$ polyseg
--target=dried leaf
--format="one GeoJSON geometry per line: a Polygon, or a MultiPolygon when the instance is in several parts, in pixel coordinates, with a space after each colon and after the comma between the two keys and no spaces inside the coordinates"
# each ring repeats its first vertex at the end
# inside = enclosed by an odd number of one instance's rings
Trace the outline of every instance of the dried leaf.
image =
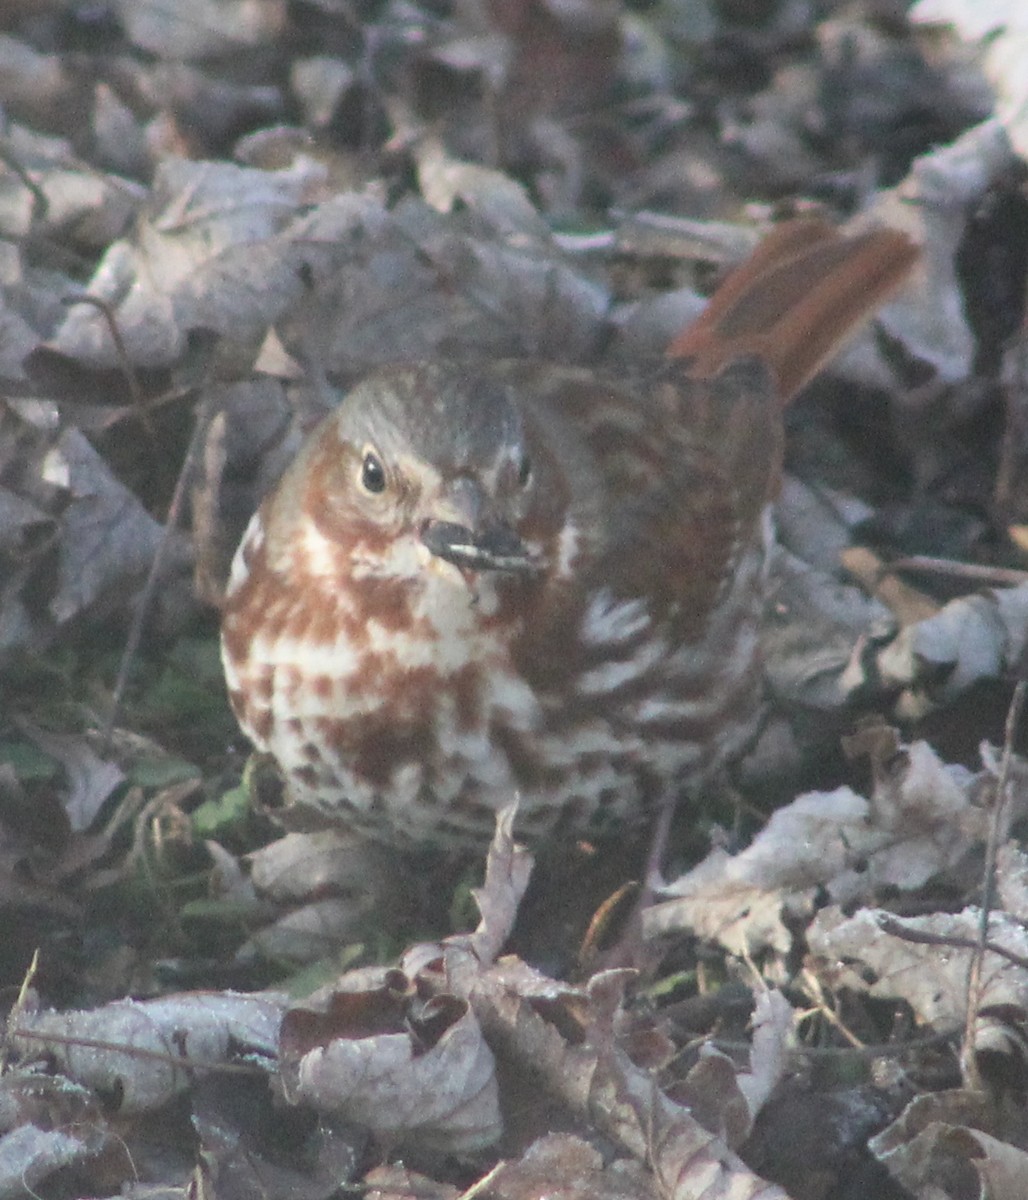
{"type": "MultiPolygon", "coordinates": [[[[806,932],[811,952],[832,962],[843,961],[862,964],[873,972],[876,980],[868,989],[873,996],[901,998],[909,1003],[919,1018],[936,1030],[951,1031],[962,1027],[967,1006],[968,974],[973,950],[968,946],[977,940],[980,911],[969,907],[958,913],[939,912],[894,922],[901,928],[933,940],[926,944],[883,933],[879,910],[865,909],[847,918],[835,907],[822,910],[806,932]]],[[[1006,1022],[1028,1022],[1028,967],[987,950],[983,961],[979,1009],[1002,1013],[1006,1022]]],[[[1006,913],[993,913],[989,926],[989,941],[1028,962],[1028,934],[1021,923],[1006,913]]],[[[976,1048],[993,1039],[992,1019],[986,1011],[979,1019],[976,1035],[976,1048]]]]}
{"type": "Polygon", "coordinates": [[[502,1132],[493,1058],[469,1005],[455,996],[438,995],[425,1002],[407,990],[402,972],[392,971],[383,987],[361,992],[336,992],[326,1013],[293,1008],[283,1019],[280,1057],[283,1085],[288,1099],[346,1119],[388,1139],[419,1144],[439,1150],[464,1153],[493,1144],[502,1132]]]}
{"type": "Polygon", "coordinates": [[[535,1141],[518,1160],[501,1163],[488,1175],[488,1195],[495,1200],[546,1200],[556,1193],[564,1200],[655,1200],[658,1194],[653,1179],[643,1172],[639,1164],[622,1159],[607,1165],[599,1152],[582,1139],[566,1134],[552,1134],[535,1141]]]}
{"type": "Polygon", "coordinates": [[[85,437],[74,428],[64,430],[45,465],[48,478],[66,488],[71,500],[62,518],[60,530],[57,587],[47,607],[59,625],[89,610],[113,593],[123,601],[129,584],[141,582],[154,558],[162,528],[152,519],[134,495],[118,481],[85,437]]]}
{"type": "Polygon", "coordinates": [[[877,656],[879,670],[885,683],[905,689],[900,711],[907,716],[919,716],[929,709],[956,698],[978,681],[1005,677],[1008,672],[1018,669],[1028,646],[1028,584],[1009,589],[989,589],[951,601],[935,615],[904,628],[877,656]]]}
{"type": "Polygon", "coordinates": [[[286,6],[283,0],[202,0],[182,0],[171,10],[160,0],[118,0],[117,7],[126,32],[135,45],[159,57],[174,60],[206,58],[268,43],[281,34],[285,22],[286,6]]]}
{"type": "MultiPolygon", "coordinates": [[[[687,1109],[674,1103],[660,1090],[652,1073],[635,1066],[619,1046],[615,1034],[627,972],[602,972],[590,981],[585,1012],[587,1036],[584,1044],[569,1044],[556,1025],[541,1015],[534,1003],[504,983],[503,963],[497,970],[483,972],[473,987],[472,1003],[486,1033],[510,1057],[540,1080],[547,1092],[564,1103],[579,1118],[589,1122],[640,1161],[652,1163],[660,1193],[681,1200],[712,1200],[716,1197],[759,1197],[763,1200],[785,1200],[784,1192],[753,1175],[720,1139],[705,1130],[687,1109]]],[[[555,1017],[560,1008],[546,1009],[555,1017]]]]}
{"type": "Polygon", "coordinates": [[[910,11],[911,20],[925,24],[951,23],[962,38],[982,45],[984,71],[997,94],[997,117],[1007,130],[1016,149],[1023,157],[1028,151],[1028,71],[1024,68],[1028,57],[1028,26],[1023,5],[1017,0],[991,0],[986,4],[976,4],[971,0],[919,0],[910,11]]]}
{"type": "Polygon", "coordinates": [[[482,919],[471,940],[476,957],[484,965],[493,964],[514,927],[520,902],[528,885],[534,861],[527,849],[514,841],[513,827],[517,810],[516,803],[498,811],[496,829],[487,857],[484,887],[472,891],[482,919]]]}
{"type": "Polygon", "coordinates": [[[810,908],[816,889],[823,888],[840,903],[870,897],[885,884],[911,891],[960,862],[986,829],[986,812],[973,803],[973,778],[962,768],[945,766],[925,742],[916,742],[894,760],[892,771],[880,774],[870,801],[844,786],[829,793],[808,793],[775,813],[748,848],[733,856],[717,848],[700,864],[663,889],[672,898],[654,906],[643,915],[647,937],[684,927],[722,944],[734,953],[751,953],[767,945],[783,953],[792,943],[783,915],[810,908]]]}
{"type": "MultiPolygon", "coordinates": [[[[281,258],[272,239],[325,179],[322,170],[309,161],[276,173],[241,167],[229,163],[170,160],[160,166],[154,184],[148,218],[140,223],[133,240],[112,243],[91,281],[89,292],[112,306],[129,361],[139,366],[165,366],[184,354],[186,333],[198,326],[221,328],[238,336],[258,337],[255,322],[279,311],[287,299],[296,295],[301,285],[295,278],[290,291],[282,275],[270,270],[281,258]],[[245,330],[229,330],[232,318],[245,322],[245,330]]],[[[97,367],[119,366],[120,359],[104,314],[91,304],[74,306],[48,346],[54,351],[97,367]]]]}
{"type": "Polygon", "coordinates": [[[917,1098],[909,1108],[918,1110],[917,1120],[910,1122],[906,1116],[871,1141],[872,1149],[898,1183],[916,1195],[969,1196],[968,1183],[976,1177],[981,1190],[977,1194],[990,1200],[1022,1200],[1028,1164],[1028,1152],[977,1128],[951,1122],[963,1115],[989,1119],[979,1105],[975,1113],[974,1098],[955,1093],[956,1104],[944,1097],[928,1096],[917,1098]],[[909,1140],[899,1140],[901,1129],[910,1134],[909,1140]],[[964,1114],[960,1112],[960,1099],[966,1100],[964,1114]]]}
{"type": "Polygon", "coordinates": [[[20,728],[42,751],[61,762],[69,788],[61,803],[67,815],[70,829],[74,832],[83,832],[91,826],[103,804],[111,794],[126,779],[123,771],[114,763],[100,758],[83,735],[58,734],[30,726],[27,722],[20,722],[20,728]]]}
{"type": "Polygon", "coordinates": [[[112,1098],[118,1097],[118,1112],[135,1113],[156,1108],[190,1087],[196,1063],[208,1067],[231,1060],[263,1058],[270,1067],[275,1051],[281,1014],[280,1006],[270,999],[219,992],[185,994],[147,1002],[123,1001],[86,1011],[22,1013],[11,1042],[23,1056],[36,1057],[45,1052],[68,1076],[112,1098]]]}

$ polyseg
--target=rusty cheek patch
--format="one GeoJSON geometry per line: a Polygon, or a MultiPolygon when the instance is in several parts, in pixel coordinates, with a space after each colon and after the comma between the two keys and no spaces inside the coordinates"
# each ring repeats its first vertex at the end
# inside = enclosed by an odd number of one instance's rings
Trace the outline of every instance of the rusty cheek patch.
{"type": "Polygon", "coordinates": [[[353,447],[339,441],[331,415],[311,434],[310,455],[307,462],[305,484],[303,491],[303,508],[326,538],[334,540],[350,526],[355,515],[349,500],[359,468],[356,452],[353,447]]]}

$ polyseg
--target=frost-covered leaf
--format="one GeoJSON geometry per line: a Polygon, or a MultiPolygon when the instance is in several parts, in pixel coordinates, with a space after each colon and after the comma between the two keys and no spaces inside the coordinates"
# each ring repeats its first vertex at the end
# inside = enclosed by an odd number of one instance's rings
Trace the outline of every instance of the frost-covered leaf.
{"type": "Polygon", "coordinates": [[[122,1001],[86,1011],[20,1013],[11,1041],[23,1057],[49,1056],[67,1076],[117,1101],[118,1112],[137,1113],[158,1107],[189,1088],[197,1064],[209,1067],[247,1055],[252,1063],[261,1059],[269,1066],[275,1052],[281,1013],[279,1004],[269,999],[224,992],[198,992],[145,1002],[122,1001]]]}
{"type": "MultiPolygon", "coordinates": [[[[834,907],[820,911],[806,933],[811,952],[831,962],[859,963],[873,972],[875,980],[868,990],[875,996],[900,998],[909,1003],[921,1021],[940,1031],[950,1031],[962,1027],[967,1006],[969,970],[981,914],[972,907],[957,913],[936,912],[926,916],[891,920],[900,929],[932,940],[908,940],[882,927],[881,918],[885,915],[874,909],[862,909],[850,918],[834,907]]],[[[987,950],[983,962],[978,1009],[1002,1012],[1006,1021],[1028,1022],[1028,966],[987,950]]],[[[1020,922],[1006,914],[996,912],[989,919],[989,941],[1028,963],[1028,933],[1020,922]]],[[[994,1042],[994,1029],[988,1012],[979,1017],[975,1038],[976,1049],[994,1042]]]]}
{"type": "Polygon", "coordinates": [[[808,793],[775,812],[748,848],[734,855],[715,848],[704,861],[662,890],[668,898],[643,914],[648,937],[684,927],[741,955],[769,946],[783,953],[793,938],[784,920],[786,913],[809,911],[816,891],[823,888],[837,902],[869,898],[883,885],[910,891],[960,862],[985,831],[986,813],[973,803],[971,774],[962,768],[946,766],[925,742],[916,742],[878,775],[870,800],[844,786],[827,793],[808,793]]]}
{"type": "Polygon", "coordinates": [[[926,25],[950,23],[961,37],[981,46],[983,69],[997,95],[997,116],[1007,129],[1014,145],[1023,156],[1028,148],[1028,14],[1020,0],[988,0],[985,4],[971,0],[918,0],[909,13],[912,20],[926,25]]]}
{"type": "Polygon", "coordinates": [[[51,1175],[87,1162],[102,1147],[94,1132],[90,1138],[88,1128],[75,1130],[55,1129],[48,1130],[26,1123],[0,1137],[0,1199],[5,1200],[16,1200],[27,1195],[45,1194],[45,1180],[51,1175]]]}

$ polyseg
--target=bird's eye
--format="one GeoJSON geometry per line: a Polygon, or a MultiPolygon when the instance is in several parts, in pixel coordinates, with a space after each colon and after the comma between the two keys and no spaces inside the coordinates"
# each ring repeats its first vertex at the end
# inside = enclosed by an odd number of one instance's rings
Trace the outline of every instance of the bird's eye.
{"type": "Polygon", "coordinates": [[[532,477],[532,463],[528,456],[524,455],[519,462],[518,473],[518,482],[522,488],[527,487],[532,477]]]}
{"type": "Polygon", "coordinates": [[[363,489],[370,494],[380,494],[386,489],[386,476],[384,466],[375,452],[367,449],[364,454],[361,467],[360,482],[363,489]]]}

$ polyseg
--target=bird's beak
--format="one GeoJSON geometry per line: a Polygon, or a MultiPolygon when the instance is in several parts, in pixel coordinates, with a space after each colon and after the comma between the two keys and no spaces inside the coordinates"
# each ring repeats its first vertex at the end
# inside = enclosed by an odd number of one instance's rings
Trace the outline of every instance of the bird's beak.
{"type": "Polygon", "coordinates": [[[422,530],[422,541],[432,554],[462,569],[510,572],[531,572],[539,570],[541,565],[514,531],[504,526],[487,527],[475,532],[463,525],[440,520],[429,520],[422,530]]]}
{"type": "Polygon", "coordinates": [[[448,482],[437,499],[422,526],[421,537],[424,544],[432,554],[459,568],[476,571],[523,572],[539,570],[538,560],[510,526],[489,512],[489,501],[479,483],[466,476],[461,476],[448,482]]]}

